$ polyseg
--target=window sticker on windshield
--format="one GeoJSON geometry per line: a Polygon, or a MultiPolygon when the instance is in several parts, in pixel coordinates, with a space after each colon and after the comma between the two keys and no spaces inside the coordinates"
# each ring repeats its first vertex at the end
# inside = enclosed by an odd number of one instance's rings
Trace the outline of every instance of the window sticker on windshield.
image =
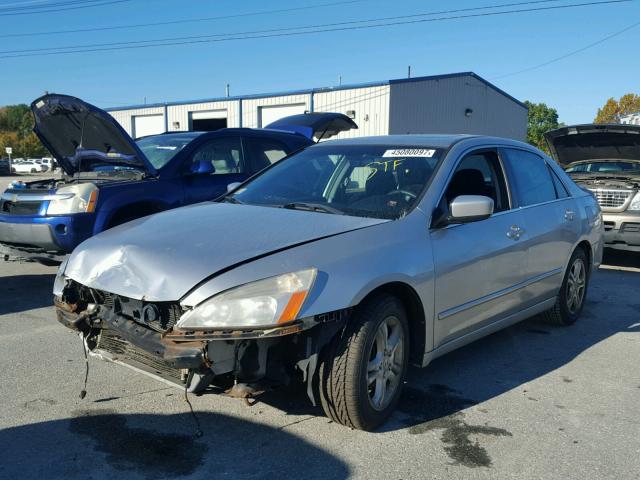
{"type": "Polygon", "coordinates": [[[393,149],[391,150],[386,150],[383,156],[384,158],[397,157],[402,157],[406,158],[411,157],[424,157],[431,158],[435,154],[436,150],[432,149],[393,149]]]}

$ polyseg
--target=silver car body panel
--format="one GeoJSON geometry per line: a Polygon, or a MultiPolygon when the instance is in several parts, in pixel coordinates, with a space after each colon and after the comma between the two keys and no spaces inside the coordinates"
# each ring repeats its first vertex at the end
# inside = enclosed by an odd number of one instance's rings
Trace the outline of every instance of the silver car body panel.
{"type": "Polygon", "coordinates": [[[301,318],[354,306],[378,287],[396,282],[409,286],[418,295],[425,313],[425,346],[423,366],[437,356],[552,306],[556,299],[569,258],[579,242],[590,242],[592,267],[598,267],[602,253],[602,215],[593,196],[576,186],[557,164],[537,150],[521,142],[491,137],[410,135],[337,140],[330,143],[437,147],[447,150],[418,206],[401,219],[390,221],[241,205],[207,203],[178,209],[138,220],[98,235],[82,244],[71,256],[63,274],[84,285],[139,299],[170,301],[181,299],[183,306],[192,307],[224,290],[271,276],[312,267],[319,269],[316,282],[300,313],[301,318]],[[543,156],[571,193],[570,198],[496,213],[487,220],[437,229],[431,228],[431,216],[460,160],[475,148],[521,148],[543,156]],[[508,235],[514,225],[523,230],[512,239],[508,235]]]}
{"type": "Polygon", "coordinates": [[[104,232],[87,240],[75,249],[66,266],[64,275],[86,286],[131,298],[152,301],[178,300],[205,278],[239,263],[282,249],[286,249],[298,244],[385,222],[385,220],[331,215],[274,208],[208,202],[189,206],[136,220],[104,232]]]}

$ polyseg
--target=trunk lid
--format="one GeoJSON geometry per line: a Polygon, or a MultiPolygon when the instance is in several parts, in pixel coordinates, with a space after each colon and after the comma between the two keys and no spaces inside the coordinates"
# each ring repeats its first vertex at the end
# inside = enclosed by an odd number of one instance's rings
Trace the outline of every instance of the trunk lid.
{"type": "Polygon", "coordinates": [[[565,168],[574,163],[586,160],[640,160],[640,125],[610,124],[612,125],[587,124],[565,127],[545,133],[545,139],[555,160],[565,168]]]}
{"type": "Polygon", "coordinates": [[[318,141],[332,137],[342,132],[354,129],[358,129],[358,125],[350,118],[342,113],[328,112],[314,112],[294,115],[282,118],[266,126],[267,129],[271,129],[288,131],[300,134],[310,139],[318,141]]]}
{"type": "Polygon", "coordinates": [[[82,170],[97,166],[129,167],[141,170],[153,175],[158,173],[133,140],[113,117],[106,112],[77,98],[65,95],[49,94],[34,100],[31,106],[35,121],[34,132],[57,160],[62,169],[70,176],[82,170]]]}

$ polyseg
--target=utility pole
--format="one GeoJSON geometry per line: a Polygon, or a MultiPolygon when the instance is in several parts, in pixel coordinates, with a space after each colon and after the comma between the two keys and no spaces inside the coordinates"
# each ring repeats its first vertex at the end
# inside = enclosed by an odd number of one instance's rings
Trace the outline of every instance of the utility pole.
{"type": "Polygon", "coordinates": [[[230,85],[231,84],[227,83],[225,89],[225,91],[226,97],[230,97],[230,85]]]}
{"type": "Polygon", "coordinates": [[[339,82],[339,86],[342,86],[342,75],[339,75],[339,80],[338,78],[339,82]]]}
{"type": "Polygon", "coordinates": [[[411,76],[411,65],[408,66],[408,71],[407,78],[409,78],[410,80],[411,76]]]}

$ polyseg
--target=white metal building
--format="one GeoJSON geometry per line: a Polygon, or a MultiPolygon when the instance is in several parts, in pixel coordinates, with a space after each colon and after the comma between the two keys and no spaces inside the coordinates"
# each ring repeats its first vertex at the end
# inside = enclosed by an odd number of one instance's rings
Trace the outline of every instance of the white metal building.
{"type": "Polygon", "coordinates": [[[620,119],[620,123],[623,124],[640,125],[640,113],[633,113],[635,114],[631,114],[621,117],[620,119]]]}
{"type": "Polygon", "coordinates": [[[108,110],[130,135],[137,137],[171,131],[192,130],[214,130],[226,127],[259,128],[285,116],[311,111],[342,112],[353,118],[359,126],[358,130],[342,133],[339,137],[346,137],[414,133],[465,133],[493,135],[525,140],[527,124],[527,109],[524,104],[474,73],[467,72],[450,74],[393,80],[363,84],[275,93],[125,107],[108,110]]]}

